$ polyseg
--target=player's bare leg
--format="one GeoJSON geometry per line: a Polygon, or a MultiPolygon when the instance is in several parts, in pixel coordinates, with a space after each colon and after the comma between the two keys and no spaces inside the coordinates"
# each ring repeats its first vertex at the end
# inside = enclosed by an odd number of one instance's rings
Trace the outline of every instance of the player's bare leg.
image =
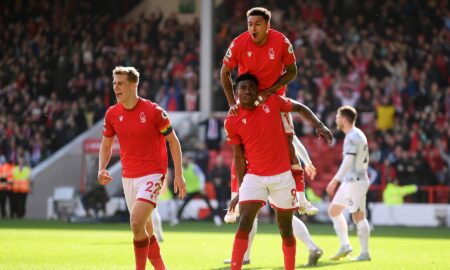
{"type": "Polygon", "coordinates": [[[258,212],[261,207],[261,202],[248,202],[239,204],[240,212],[240,220],[238,229],[236,233],[233,245],[232,257],[231,262],[231,270],[240,270],[242,266],[245,253],[247,251],[249,244],[249,236],[252,229],[254,221],[258,212]]]}
{"type": "MultiPolygon", "coordinates": [[[[245,253],[243,261],[243,265],[250,264],[250,257],[251,247],[255,236],[257,231],[258,218],[256,217],[255,217],[252,229],[249,235],[249,241],[247,250],[245,253]]],[[[229,208],[224,218],[225,223],[235,223],[237,220],[238,215],[239,217],[239,205],[235,206],[235,211],[231,211],[229,208]]],[[[231,264],[231,259],[225,259],[223,264],[231,264]]],[[[232,192],[231,195],[231,199],[232,199],[237,196],[237,192],[232,192]]]]}
{"type": "Polygon", "coordinates": [[[296,240],[293,234],[293,228],[292,224],[293,212],[288,210],[288,211],[284,210],[276,209],[277,222],[282,240],[282,248],[284,256],[284,270],[294,270],[295,268],[296,244],[296,240]]]}

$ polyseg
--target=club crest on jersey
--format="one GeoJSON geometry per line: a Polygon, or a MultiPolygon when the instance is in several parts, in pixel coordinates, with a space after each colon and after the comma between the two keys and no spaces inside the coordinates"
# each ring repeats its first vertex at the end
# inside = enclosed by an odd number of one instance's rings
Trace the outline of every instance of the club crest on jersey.
{"type": "Polygon", "coordinates": [[[269,48],[269,59],[274,60],[275,58],[275,52],[273,48],[269,48]]]}
{"type": "Polygon", "coordinates": [[[119,117],[120,122],[124,121],[123,120],[123,116],[121,114],[119,117]]]}
{"type": "Polygon", "coordinates": [[[141,111],[140,116],[140,121],[141,123],[145,123],[146,121],[146,117],[143,111],[142,113],[141,111]]]}
{"type": "Polygon", "coordinates": [[[251,51],[247,51],[247,54],[249,58],[251,57],[252,53],[251,51]]]}
{"type": "Polygon", "coordinates": [[[242,121],[245,125],[246,123],[246,118],[243,118],[242,121]]]}
{"type": "Polygon", "coordinates": [[[265,113],[269,113],[270,112],[270,108],[265,104],[264,105],[263,103],[262,108],[265,113]]]}

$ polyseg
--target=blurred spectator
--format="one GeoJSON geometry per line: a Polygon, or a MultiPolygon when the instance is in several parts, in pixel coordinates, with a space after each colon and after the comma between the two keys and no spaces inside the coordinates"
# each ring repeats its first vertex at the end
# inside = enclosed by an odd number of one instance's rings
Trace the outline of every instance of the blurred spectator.
{"type": "Polygon", "coordinates": [[[180,220],[184,209],[189,202],[193,199],[198,197],[204,201],[207,205],[211,213],[211,217],[214,221],[217,226],[219,226],[222,224],[221,219],[218,215],[217,210],[212,207],[208,198],[205,192],[205,184],[206,178],[204,173],[197,164],[193,163],[192,156],[187,152],[183,157],[183,175],[186,181],[186,190],[187,188],[186,196],[183,203],[179,209],[177,215],[177,219],[180,220]]]}
{"type": "Polygon", "coordinates": [[[204,126],[205,128],[205,142],[208,149],[209,150],[213,150],[220,151],[221,148],[222,138],[223,120],[219,119],[216,114],[211,114],[209,118],[200,122],[199,123],[200,126],[204,126]]]}
{"type": "Polygon", "coordinates": [[[227,209],[227,202],[231,196],[230,188],[231,174],[229,166],[226,166],[223,161],[223,157],[219,154],[216,159],[216,163],[209,174],[209,181],[212,181],[214,183],[216,196],[218,203],[218,210],[222,213],[221,217],[222,219],[226,211],[221,211],[219,210],[227,209]]]}

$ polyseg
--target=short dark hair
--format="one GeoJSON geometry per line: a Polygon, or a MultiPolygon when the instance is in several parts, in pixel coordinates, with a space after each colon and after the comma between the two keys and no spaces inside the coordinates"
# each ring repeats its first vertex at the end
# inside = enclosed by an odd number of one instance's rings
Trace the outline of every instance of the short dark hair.
{"type": "Polygon", "coordinates": [[[339,108],[338,111],[342,117],[346,118],[349,122],[354,124],[357,118],[357,113],[356,109],[350,106],[343,106],[339,108]]]}
{"type": "Polygon", "coordinates": [[[271,13],[268,9],[261,7],[256,7],[249,9],[247,12],[247,18],[251,16],[262,16],[266,22],[270,22],[271,17],[271,13]]]}
{"type": "Polygon", "coordinates": [[[256,83],[257,86],[259,82],[256,76],[252,74],[248,73],[244,73],[237,77],[235,81],[235,85],[237,86],[241,81],[248,80],[252,81],[256,83]]]}

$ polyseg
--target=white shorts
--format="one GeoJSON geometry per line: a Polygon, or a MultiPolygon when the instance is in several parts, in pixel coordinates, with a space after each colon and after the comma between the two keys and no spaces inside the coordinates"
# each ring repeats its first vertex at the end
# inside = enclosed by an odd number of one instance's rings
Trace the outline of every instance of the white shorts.
{"type": "Polygon", "coordinates": [[[239,202],[240,204],[248,202],[261,202],[263,206],[268,199],[272,207],[278,210],[294,210],[298,209],[298,205],[296,195],[295,181],[290,170],[289,171],[273,176],[259,176],[251,174],[246,174],[239,189],[239,202]]]}
{"type": "Polygon", "coordinates": [[[291,114],[288,112],[280,112],[284,128],[286,134],[291,135],[295,133],[294,130],[293,120],[291,114]]]}
{"type": "Polygon", "coordinates": [[[122,178],[122,182],[127,206],[130,214],[135,201],[141,201],[149,203],[156,207],[158,200],[160,192],[164,179],[165,175],[161,174],[151,174],[153,175],[148,175],[137,178],[122,178]]]}
{"type": "Polygon", "coordinates": [[[366,210],[366,196],[370,183],[367,181],[357,181],[353,182],[345,182],[341,184],[336,193],[331,203],[334,204],[343,206],[349,209],[349,213],[354,213],[358,211],[365,212],[366,210]]]}

